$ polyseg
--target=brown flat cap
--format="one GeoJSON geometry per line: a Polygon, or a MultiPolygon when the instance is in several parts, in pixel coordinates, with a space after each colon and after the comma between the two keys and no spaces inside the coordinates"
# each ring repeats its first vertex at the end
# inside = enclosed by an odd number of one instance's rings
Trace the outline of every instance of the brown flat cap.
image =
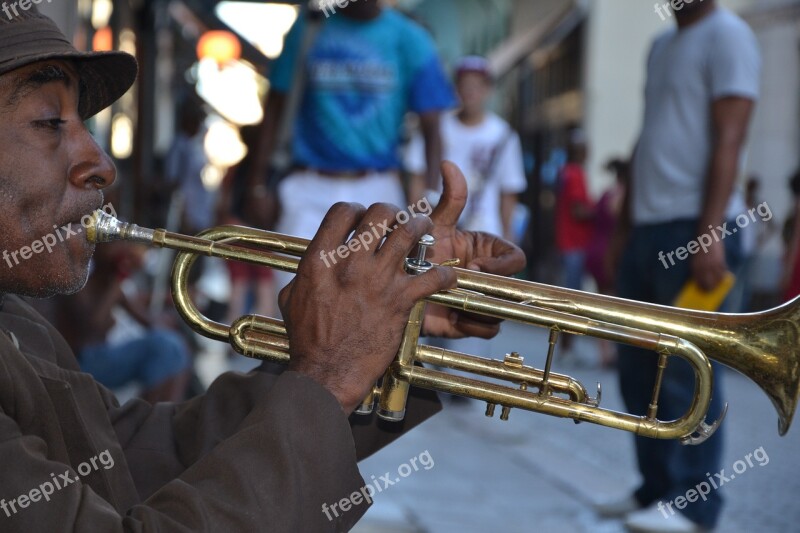
{"type": "Polygon", "coordinates": [[[52,20],[38,12],[35,5],[29,5],[29,9],[0,10],[0,76],[35,62],[51,59],[60,59],[72,61],[77,68],[82,83],[79,106],[79,113],[83,119],[89,118],[110,105],[123,95],[134,83],[137,73],[137,65],[134,57],[129,54],[121,52],[79,52],[59,29],[52,20]]]}

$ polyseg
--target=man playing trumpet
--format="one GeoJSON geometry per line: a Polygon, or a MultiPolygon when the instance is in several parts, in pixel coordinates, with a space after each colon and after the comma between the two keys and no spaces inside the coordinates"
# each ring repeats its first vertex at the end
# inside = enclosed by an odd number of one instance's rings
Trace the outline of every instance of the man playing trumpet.
{"type": "MultiPolygon", "coordinates": [[[[111,393],[80,370],[64,339],[20,298],[73,293],[85,284],[93,247],[82,235],[60,243],[50,253],[31,255],[24,266],[0,269],[0,293],[5,294],[0,312],[0,468],[3,472],[0,497],[0,531],[320,531],[349,529],[367,510],[366,502],[328,521],[321,506],[350,496],[365,485],[355,462],[394,439],[397,435],[379,430],[374,422],[350,427],[347,418],[395,356],[408,315],[416,301],[456,285],[453,269],[437,267],[420,276],[405,274],[402,263],[424,233],[433,233],[438,238],[435,260],[458,258],[469,268],[508,275],[524,267],[524,255],[510,243],[487,235],[457,231],[454,227],[466,200],[465,181],[456,167],[444,165],[445,194],[431,218],[415,217],[388,235],[381,249],[354,254],[328,268],[318,259],[320,252],[344,245],[352,232],[397,215],[396,207],[336,204],[327,215],[292,283],[282,292],[280,301],[291,343],[291,365],[280,377],[258,370],[246,375],[223,374],[204,395],[184,403],[151,405],[137,399],[121,407],[111,393]]],[[[77,52],[54,24],[33,8],[7,20],[0,17],[0,219],[7,251],[21,249],[61,225],[74,224],[103,204],[103,190],[115,181],[115,167],[84,126],[84,121],[119,98],[133,83],[137,69],[133,57],[117,52],[85,54],[77,52]]],[[[441,309],[425,317],[426,334],[493,337],[500,327],[441,309]]],[[[410,398],[405,430],[423,421],[440,408],[434,393],[416,392],[410,398]]]]}

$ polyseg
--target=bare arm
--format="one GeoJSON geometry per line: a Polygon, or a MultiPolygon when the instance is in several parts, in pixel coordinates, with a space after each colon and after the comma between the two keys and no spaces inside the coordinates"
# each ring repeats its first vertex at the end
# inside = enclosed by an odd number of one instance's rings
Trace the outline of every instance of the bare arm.
{"type": "MultiPolygon", "coordinates": [[[[725,221],[725,212],[731,197],[737,175],[741,151],[744,145],[754,105],[753,100],[737,97],[717,99],[712,105],[713,148],[705,189],[705,193],[699,222],[698,235],[709,233],[709,226],[713,227],[722,226],[725,221]]],[[[708,253],[695,255],[692,261],[692,269],[693,277],[702,289],[711,290],[719,284],[727,270],[724,251],[724,243],[713,243],[708,253]]]]}
{"type": "Polygon", "coordinates": [[[279,128],[282,121],[286,100],[286,94],[271,91],[268,96],[265,106],[264,116],[259,137],[259,146],[255,162],[248,178],[248,184],[253,185],[259,182],[260,177],[265,176],[269,170],[269,166],[277,138],[279,128]]]}
{"type": "MultiPolygon", "coordinates": [[[[632,224],[631,200],[632,194],[632,188],[634,185],[634,176],[631,174],[628,184],[623,190],[621,199],[619,203],[619,210],[617,219],[609,247],[604,259],[604,267],[607,277],[611,280],[616,279],[617,273],[625,247],[628,241],[632,224]]],[[[634,173],[633,163],[638,145],[637,145],[631,158],[631,173],[634,173]]]]}
{"type": "Polygon", "coordinates": [[[255,159],[249,174],[246,178],[246,198],[244,208],[244,213],[247,223],[262,228],[269,228],[273,224],[278,209],[274,198],[266,186],[274,151],[285,110],[285,95],[277,92],[271,92],[266,103],[264,121],[262,122],[260,136],[255,159]]]}
{"type": "Polygon", "coordinates": [[[500,206],[503,229],[503,235],[505,239],[513,241],[512,219],[516,207],[518,203],[518,195],[513,193],[502,193],[501,196],[501,206],[500,206]]]}
{"type": "Polygon", "coordinates": [[[120,306],[133,318],[142,326],[146,328],[152,328],[153,325],[150,319],[144,311],[130,301],[123,291],[120,291],[120,306]]]}

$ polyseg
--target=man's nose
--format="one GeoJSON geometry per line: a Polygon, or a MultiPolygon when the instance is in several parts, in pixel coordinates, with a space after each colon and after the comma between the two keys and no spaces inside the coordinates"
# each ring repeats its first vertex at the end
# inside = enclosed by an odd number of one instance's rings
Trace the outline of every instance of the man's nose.
{"type": "Polygon", "coordinates": [[[81,124],[79,133],[77,132],[73,147],[74,153],[73,165],[70,169],[69,178],[74,185],[80,188],[91,188],[102,189],[111,185],[116,180],[116,168],[109,155],[102,150],[85,126],[81,124]]]}

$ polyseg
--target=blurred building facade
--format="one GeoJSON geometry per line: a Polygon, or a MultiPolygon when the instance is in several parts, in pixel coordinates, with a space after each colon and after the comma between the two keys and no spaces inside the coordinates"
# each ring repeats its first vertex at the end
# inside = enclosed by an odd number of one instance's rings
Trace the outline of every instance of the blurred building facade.
{"type": "MultiPolygon", "coordinates": [[[[592,145],[590,172],[591,187],[595,193],[603,189],[612,177],[603,174],[602,165],[612,156],[631,154],[640,127],[643,107],[644,68],[650,41],[674,21],[664,20],[655,13],[652,5],[631,0],[596,0],[591,2],[586,31],[584,81],[584,125],[592,145]]],[[[787,194],[787,180],[800,163],[800,21],[800,2],[793,0],[722,0],[720,4],[735,11],[747,21],[756,33],[763,54],[762,95],[751,126],[748,156],[740,177],[740,184],[749,176],[759,176],[762,184],[760,201],[767,201],[779,227],[788,215],[793,202],[787,194]]],[[[769,294],[777,291],[783,248],[777,232],[760,251],[752,282],[758,292],[769,294]]]]}
{"type": "MultiPolygon", "coordinates": [[[[637,0],[508,0],[496,11],[508,17],[504,37],[493,47],[482,50],[462,38],[460,53],[485,53],[492,59],[502,79],[496,109],[521,131],[529,158],[530,186],[526,200],[533,212],[533,224],[528,249],[533,267],[531,277],[552,283],[555,261],[552,220],[557,174],[564,161],[567,131],[574,127],[584,128],[590,143],[589,186],[596,196],[614,180],[602,168],[611,157],[630,157],[643,120],[645,67],[650,44],[659,33],[670,28],[674,21],[657,13],[654,3],[637,0]]],[[[754,28],[764,56],[763,91],[752,125],[747,162],[740,179],[754,174],[762,179],[761,200],[768,202],[778,225],[786,218],[792,203],[785,191],[788,178],[800,164],[800,6],[798,0],[720,0],[721,5],[738,13],[754,28]]],[[[775,233],[760,254],[753,281],[757,291],[775,293],[780,275],[782,243],[775,233]]],[[[455,38],[453,29],[438,32],[435,23],[432,30],[440,42],[455,38]]],[[[418,4],[417,11],[437,2],[429,0],[418,4]]],[[[487,21],[485,12],[471,12],[487,21]]],[[[449,50],[458,48],[448,43],[449,50]]]]}
{"type": "MultiPolygon", "coordinates": [[[[399,0],[389,2],[408,12],[431,31],[447,63],[465,54],[482,54],[491,58],[500,79],[494,108],[522,133],[530,184],[525,200],[534,214],[527,246],[532,263],[531,277],[552,283],[555,260],[552,220],[557,175],[565,157],[564,149],[569,128],[583,127],[590,142],[589,185],[596,196],[613,180],[603,170],[603,164],[612,157],[629,157],[641,126],[646,55],[653,38],[674,23],[656,13],[655,3],[630,0],[399,0]]],[[[125,49],[137,55],[141,68],[140,82],[129,95],[94,121],[93,128],[101,144],[114,154],[122,175],[122,212],[126,217],[150,213],[150,190],[159,173],[158,162],[173,138],[176,100],[197,81],[195,46],[204,31],[230,28],[221,20],[218,0],[79,0],[40,4],[83,49],[101,46],[125,49]]],[[[785,182],[800,163],[800,0],[720,0],[723,5],[737,11],[756,31],[764,57],[763,95],[753,123],[748,161],[742,175],[758,174],[762,181],[762,193],[780,225],[790,208],[785,182]]],[[[756,269],[756,289],[770,291],[779,279],[781,244],[776,235],[764,249],[756,269]]],[[[242,36],[244,62],[261,76],[269,70],[269,58],[242,36]]],[[[261,80],[258,97],[263,98],[269,87],[261,80]]],[[[282,0],[269,3],[299,6],[299,1],[282,0]]]]}

